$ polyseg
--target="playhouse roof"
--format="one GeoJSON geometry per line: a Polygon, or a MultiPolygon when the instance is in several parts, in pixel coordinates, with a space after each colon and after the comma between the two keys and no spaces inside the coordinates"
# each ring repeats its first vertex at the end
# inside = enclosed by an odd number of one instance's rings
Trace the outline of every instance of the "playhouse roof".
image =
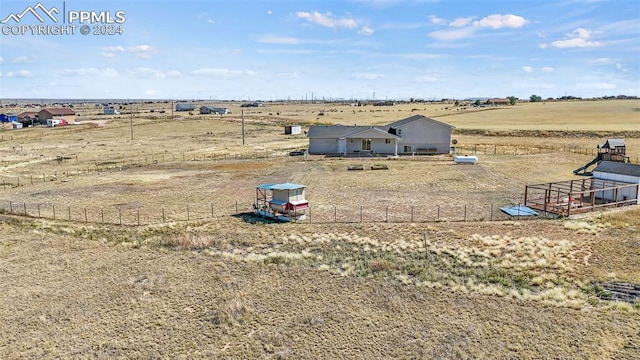
{"type": "Polygon", "coordinates": [[[279,184],[262,184],[257,186],[257,188],[267,190],[291,190],[305,188],[305,186],[303,185],[291,183],[283,183],[279,184]]]}

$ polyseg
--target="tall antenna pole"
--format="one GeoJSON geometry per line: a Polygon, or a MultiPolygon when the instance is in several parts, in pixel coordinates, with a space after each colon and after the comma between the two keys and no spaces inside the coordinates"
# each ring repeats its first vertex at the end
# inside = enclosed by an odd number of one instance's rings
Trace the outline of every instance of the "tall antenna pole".
{"type": "Polygon", "coordinates": [[[245,129],[244,114],[244,110],[241,111],[242,127],[242,144],[245,145],[245,129]]]}

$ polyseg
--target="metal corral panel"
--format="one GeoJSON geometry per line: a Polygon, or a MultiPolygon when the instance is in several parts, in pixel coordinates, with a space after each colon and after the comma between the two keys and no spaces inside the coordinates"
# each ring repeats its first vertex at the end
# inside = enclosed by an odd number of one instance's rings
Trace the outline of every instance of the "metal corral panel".
{"type": "Polygon", "coordinates": [[[516,205],[518,206],[509,206],[501,207],[500,210],[507,214],[511,216],[534,216],[538,215],[538,212],[526,206],[520,205],[516,205]]]}
{"type": "Polygon", "coordinates": [[[291,190],[305,188],[305,186],[303,185],[291,183],[283,183],[279,184],[262,184],[257,186],[257,188],[267,190],[291,190]]]}

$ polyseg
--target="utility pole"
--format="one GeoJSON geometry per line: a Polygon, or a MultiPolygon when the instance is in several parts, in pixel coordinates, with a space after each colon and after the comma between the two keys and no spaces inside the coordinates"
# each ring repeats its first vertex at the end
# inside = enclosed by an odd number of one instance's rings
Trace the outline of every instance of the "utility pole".
{"type": "Polygon", "coordinates": [[[130,115],[130,124],[131,140],[135,139],[134,138],[133,131],[133,106],[131,106],[130,115]]]}
{"type": "Polygon", "coordinates": [[[244,110],[241,111],[242,127],[242,144],[245,145],[245,129],[244,114],[244,110]]]}

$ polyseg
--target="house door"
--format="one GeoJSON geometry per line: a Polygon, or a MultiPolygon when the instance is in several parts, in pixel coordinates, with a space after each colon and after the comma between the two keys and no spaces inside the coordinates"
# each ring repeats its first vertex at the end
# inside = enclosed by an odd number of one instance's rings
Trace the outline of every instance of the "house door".
{"type": "Polygon", "coordinates": [[[347,155],[346,154],[346,139],[338,139],[338,153],[347,155]]]}

